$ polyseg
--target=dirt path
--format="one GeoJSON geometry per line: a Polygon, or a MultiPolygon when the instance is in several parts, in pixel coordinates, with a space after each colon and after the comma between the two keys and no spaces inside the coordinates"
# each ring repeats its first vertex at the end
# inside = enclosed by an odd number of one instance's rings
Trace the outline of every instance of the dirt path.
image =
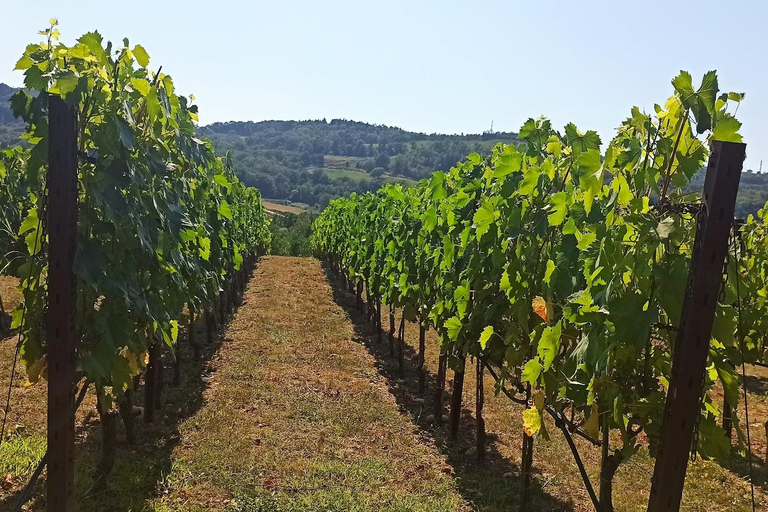
{"type": "Polygon", "coordinates": [[[269,510],[324,511],[405,510],[442,511],[462,510],[462,500],[444,457],[422,439],[417,428],[400,410],[383,377],[377,371],[374,358],[361,343],[354,342],[354,326],[335,302],[318,261],[310,259],[271,257],[262,260],[245,294],[245,300],[231,324],[218,357],[212,362],[212,374],[203,407],[179,428],[180,442],[173,454],[172,470],[165,480],[166,495],[154,503],[156,510],[269,510]]]}

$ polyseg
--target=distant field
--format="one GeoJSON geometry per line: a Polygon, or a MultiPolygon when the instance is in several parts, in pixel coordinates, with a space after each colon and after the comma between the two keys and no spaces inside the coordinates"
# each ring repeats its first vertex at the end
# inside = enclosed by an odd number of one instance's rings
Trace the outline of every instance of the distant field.
{"type": "MultiPolygon", "coordinates": [[[[313,169],[312,172],[323,171],[331,180],[336,179],[347,178],[358,183],[371,181],[373,179],[370,174],[362,170],[354,169],[344,169],[338,168],[326,167],[321,169],[317,168],[313,169]]],[[[383,181],[390,183],[395,183],[412,184],[416,181],[406,178],[387,175],[382,176],[383,181]]]]}
{"type": "Polygon", "coordinates": [[[326,167],[322,169],[330,179],[348,178],[351,180],[358,182],[366,182],[371,180],[373,178],[367,172],[360,170],[343,169],[326,167]]]}
{"type": "Polygon", "coordinates": [[[339,167],[355,168],[357,167],[359,158],[358,157],[354,157],[331,155],[324,155],[324,166],[328,168],[341,168],[339,167]]]}
{"type": "Polygon", "coordinates": [[[292,205],[288,205],[280,204],[264,200],[263,202],[264,206],[268,211],[286,213],[296,214],[297,215],[303,213],[305,209],[292,205]]]}
{"type": "Polygon", "coordinates": [[[399,177],[384,175],[383,180],[390,183],[401,183],[405,185],[411,185],[417,183],[416,181],[408,178],[403,177],[399,177]]]}

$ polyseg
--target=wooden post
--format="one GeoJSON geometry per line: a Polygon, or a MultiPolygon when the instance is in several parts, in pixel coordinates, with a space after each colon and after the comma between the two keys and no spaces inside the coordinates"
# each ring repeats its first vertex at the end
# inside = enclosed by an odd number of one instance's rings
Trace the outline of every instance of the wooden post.
{"type": "Polygon", "coordinates": [[[673,363],[661,430],[659,448],[654,470],[648,512],[679,511],[696,420],[700,413],[700,401],[721,277],[734,215],[735,204],[746,148],[746,144],[715,141],[713,143],[705,180],[701,211],[698,220],[687,286],[673,358],[673,363]]]}
{"type": "Polygon", "coordinates": [[[47,512],[70,512],[73,508],[74,466],[75,383],[76,377],[76,279],[72,269],[76,251],[78,182],[77,173],[77,108],[65,103],[60,97],[51,95],[49,99],[49,170],[47,174],[48,204],[47,232],[48,236],[48,303],[47,324],[48,390],[47,437],[48,449],[47,512]]]}

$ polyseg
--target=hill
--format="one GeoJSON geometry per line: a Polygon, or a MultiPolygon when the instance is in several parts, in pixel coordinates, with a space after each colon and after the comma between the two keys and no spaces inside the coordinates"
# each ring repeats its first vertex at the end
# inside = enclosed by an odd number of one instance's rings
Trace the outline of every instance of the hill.
{"type": "Polygon", "coordinates": [[[10,98],[18,90],[0,82],[0,147],[12,145],[17,143],[23,130],[23,124],[14,117],[10,105],[10,98]]]}
{"type": "Polygon", "coordinates": [[[492,133],[460,135],[428,134],[407,131],[399,128],[338,119],[328,121],[324,120],[243,122],[214,123],[201,128],[201,134],[211,139],[219,152],[232,150],[235,155],[236,171],[243,181],[261,189],[265,197],[286,199],[323,207],[331,198],[353,192],[362,192],[379,188],[383,182],[417,180],[428,176],[436,170],[447,170],[468,154],[474,152],[487,153],[498,141],[515,142],[516,138],[514,133],[492,133]]]}

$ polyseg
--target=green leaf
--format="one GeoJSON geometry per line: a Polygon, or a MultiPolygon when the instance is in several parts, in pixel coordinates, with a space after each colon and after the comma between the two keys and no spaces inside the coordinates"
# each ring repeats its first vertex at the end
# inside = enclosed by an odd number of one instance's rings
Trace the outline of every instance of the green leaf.
{"type": "Polygon", "coordinates": [[[711,139],[713,140],[729,142],[735,142],[739,143],[743,141],[742,136],[738,132],[742,125],[743,124],[733,116],[724,112],[723,114],[718,114],[717,121],[712,133],[711,139]]]}
{"type": "Polygon", "coordinates": [[[565,126],[566,139],[568,144],[572,146],[574,157],[578,157],[582,153],[592,150],[599,150],[601,142],[599,135],[594,130],[589,130],[582,134],[572,122],[565,126]]]}
{"type": "Polygon", "coordinates": [[[430,207],[424,214],[423,221],[423,227],[426,232],[432,232],[435,228],[437,224],[437,212],[434,207],[430,207]]]}
{"type": "Polygon", "coordinates": [[[102,45],[103,39],[101,35],[97,32],[90,32],[85,34],[78,39],[78,42],[88,47],[89,51],[97,58],[100,63],[106,62],[106,53],[102,45]]]}
{"type": "Polygon", "coordinates": [[[516,192],[517,195],[527,196],[532,194],[538,184],[539,179],[542,173],[540,167],[536,166],[532,166],[525,171],[523,179],[516,192]]]}
{"type": "Polygon", "coordinates": [[[151,87],[149,81],[143,78],[132,78],[131,81],[132,86],[143,96],[149,95],[151,87]]]}
{"type": "Polygon", "coordinates": [[[512,287],[511,284],[510,280],[509,275],[506,271],[502,275],[500,283],[500,290],[503,292],[507,292],[512,287]]]}
{"type": "Polygon", "coordinates": [[[100,282],[105,275],[105,271],[107,262],[103,251],[94,244],[89,242],[81,241],[76,254],[72,268],[74,273],[91,287],[97,290],[100,282]]]}
{"type": "Polygon", "coordinates": [[[548,371],[558,353],[560,348],[561,328],[561,323],[560,321],[553,326],[545,328],[538,343],[537,352],[539,358],[543,363],[543,370],[548,371]]]}
{"type": "Polygon", "coordinates": [[[132,52],[138,63],[142,68],[146,68],[148,66],[150,58],[145,49],[141,45],[137,45],[133,48],[132,52]]]}
{"type": "Polygon", "coordinates": [[[485,233],[489,231],[491,225],[495,222],[497,213],[490,202],[485,201],[479,209],[475,213],[473,217],[473,222],[476,228],[478,239],[482,237],[485,233]]]}
{"type": "Polygon", "coordinates": [[[39,222],[38,212],[37,208],[31,208],[28,212],[26,217],[20,226],[18,233],[19,235],[23,235],[29,231],[34,229],[36,230],[38,226],[39,222]]]}
{"type": "Polygon", "coordinates": [[[695,92],[693,88],[691,75],[687,71],[682,71],[672,82],[675,89],[679,94],[684,107],[692,112],[696,121],[697,127],[697,132],[700,134],[712,128],[712,120],[715,110],[715,105],[718,89],[718,85],[717,76],[715,71],[711,71],[705,74],[702,80],[701,86],[695,92]]]}
{"type": "Polygon", "coordinates": [[[543,279],[546,284],[550,284],[551,277],[554,272],[556,268],[554,261],[550,259],[547,262],[545,274],[543,279]]]}
{"type": "Polygon", "coordinates": [[[79,77],[74,72],[67,70],[57,76],[54,86],[55,86],[61,96],[65,97],[76,89],[79,83],[79,77]]]}
{"type": "Polygon", "coordinates": [[[493,326],[486,326],[483,330],[480,336],[479,341],[481,349],[485,350],[488,342],[491,337],[494,333],[494,329],[493,326]]]}
{"type": "Polygon", "coordinates": [[[201,237],[199,240],[200,245],[199,252],[200,256],[203,260],[208,261],[210,257],[211,243],[211,239],[207,237],[201,237]]]}
{"type": "Polygon", "coordinates": [[[548,221],[550,226],[556,226],[562,224],[565,218],[567,211],[567,205],[566,203],[567,197],[565,192],[557,192],[551,196],[549,202],[552,212],[548,216],[548,221]]]}
{"type": "Polygon", "coordinates": [[[450,318],[445,322],[445,326],[449,337],[452,341],[456,341],[461,330],[463,326],[462,321],[457,317],[455,316],[450,318]]]}
{"type": "Polygon", "coordinates": [[[716,418],[712,415],[708,415],[699,419],[698,428],[698,444],[697,449],[699,454],[706,459],[714,459],[723,462],[729,461],[731,451],[730,440],[726,437],[725,432],[717,423],[716,418]]]}
{"type": "Polygon", "coordinates": [[[222,199],[221,203],[218,210],[220,215],[225,218],[231,220],[233,219],[233,214],[229,204],[226,200],[222,199]]]}
{"type": "Polygon", "coordinates": [[[523,156],[521,153],[514,153],[514,154],[501,157],[499,161],[491,174],[492,177],[497,178],[503,177],[515,172],[520,171],[520,167],[522,162],[523,156]]]}
{"type": "Polygon", "coordinates": [[[595,232],[590,231],[586,231],[578,237],[578,241],[577,248],[580,250],[586,250],[592,243],[596,241],[597,236],[595,232]]]}
{"type": "Polygon", "coordinates": [[[47,90],[49,83],[49,77],[36,65],[26,70],[24,84],[29,89],[39,91],[47,90]]]}
{"type": "Polygon", "coordinates": [[[230,192],[231,188],[231,184],[230,183],[225,176],[221,174],[217,174],[214,178],[217,184],[218,184],[222,187],[227,189],[227,192],[230,192]]]}
{"type": "Polygon", "coordinates": [[[541,373],[542,368],[539,358],[533,358],[524,365],[521,377],[522,382],[527,382],[533,384],[537,381],[541,373]]]}
{"type": "Polygon", "coordinates": [[[118,129],[119,136],[121,144],[127,149],[133,149],[134,145],[134,133],[131,127],[123,118],[119,116],[115,118],[118,129]]]}

